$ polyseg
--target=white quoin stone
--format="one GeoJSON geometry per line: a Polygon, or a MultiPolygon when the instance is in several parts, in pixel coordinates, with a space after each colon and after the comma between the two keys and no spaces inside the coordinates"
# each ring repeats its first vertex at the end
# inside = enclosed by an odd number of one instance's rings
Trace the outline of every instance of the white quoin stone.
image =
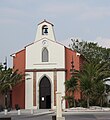
{"type": "Polygon", "coordinates": [[[55,38],[54,29],[53,28],[53,24],[50,23],[45,20],[44,21],[38,24],[37,32],[36,35],[35,42],[44,38],[51,39],[49,40],[56,41],[55,38]],[[47,34],[43,34],[42,31],[43,26],[47,26],[47,29],[48,33],[47,34]]]}

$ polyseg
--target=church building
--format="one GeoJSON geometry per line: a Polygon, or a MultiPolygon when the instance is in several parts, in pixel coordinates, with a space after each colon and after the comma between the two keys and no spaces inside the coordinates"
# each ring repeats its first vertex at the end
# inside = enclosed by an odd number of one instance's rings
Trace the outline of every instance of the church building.
{"type": "MultiPolygon", "coordinates": [[[[82,63],[83,59],[81,55],[75,51],[73,51],[69,48],[63,45],[56,40],[54,30],[54,25],[47,21],[45,20],[38,24],[38,26],[35,40],[30,44],[26,46],[22,49],[16,53],[12,54],[13,60],[13,68],[18,70],[24,74],[26,74],[25,78],[17,85],[13,88],[12,93],[12,104],[13,108],[17,103],[21,108],[30,109],[55,109],[56,107],[56,91],[61,92],[62,94],[62,99],[65,95],[65,87],[64,83],[65,81],[70,79],[71,75],[70,71],[72,66],[71,63],[72,61],[74,64],[74,69],[79,70],[82,63]]],[[[80,99],[81,97],[80,92],[75,92],[74,95],[76,100],[80,99]]],[[[65,108],[67,107],[67,103],[64,99],[62,102],[62,107],[65,108]]]]}

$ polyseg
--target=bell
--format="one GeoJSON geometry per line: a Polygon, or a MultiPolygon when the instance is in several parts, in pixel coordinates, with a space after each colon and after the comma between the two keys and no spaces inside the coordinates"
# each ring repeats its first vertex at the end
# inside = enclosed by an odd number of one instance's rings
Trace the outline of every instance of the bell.
{"type": "Polygon", "coordinates": [[[49,33],[48,32],[48,28],[45,28],[44,31],[45,34],[49,33]]]}

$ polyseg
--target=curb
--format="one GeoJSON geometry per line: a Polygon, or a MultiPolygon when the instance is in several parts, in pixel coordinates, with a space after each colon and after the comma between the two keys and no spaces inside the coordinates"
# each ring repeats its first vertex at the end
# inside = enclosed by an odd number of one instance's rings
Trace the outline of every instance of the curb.
{"type": "Polygon", "coordinates": [[[16,113],[8,113],[6,116],[4,113],[3,111],[0,115],[0,119],[2,117],[29,117],[40,116],[50,114],[54,114],[56,112],[54,111],[48,111],[46,112],[41,112],[30,114],[32,113],[22,113],[19,115],[16,113]]]}
{"type": "Polygon", "coordinates": [[[54,114],[55,112],[56,111],[52,111],[50,112],[46,112],[33,114],[35,116],[40,116],[48,114],[54,114]]]}

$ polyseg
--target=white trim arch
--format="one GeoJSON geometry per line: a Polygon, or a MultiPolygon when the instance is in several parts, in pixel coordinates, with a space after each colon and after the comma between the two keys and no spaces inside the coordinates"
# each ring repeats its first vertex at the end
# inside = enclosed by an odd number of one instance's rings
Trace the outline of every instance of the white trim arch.
{"type": "Polygon", "coordinates": [[[51,108],[53,108],[53,93],[52,95],[53,91],[53,86],[52,81],[48,75],[45,74],[41,76],[38,81],[37,88],[37,107],[39,110],[39,105],[40,107],[39,102],[39,87],[41,80],[45,77],[47,77],[50,83],[51,87],[51,108]]]}
{"type": "Polygon", "coordinates": [[[52,85],[52,82],[50,78],[47,74],[43,74],[38,81],[38,86],[39,86],[41,79],[46,76],[49,80],[52,85]]]}

